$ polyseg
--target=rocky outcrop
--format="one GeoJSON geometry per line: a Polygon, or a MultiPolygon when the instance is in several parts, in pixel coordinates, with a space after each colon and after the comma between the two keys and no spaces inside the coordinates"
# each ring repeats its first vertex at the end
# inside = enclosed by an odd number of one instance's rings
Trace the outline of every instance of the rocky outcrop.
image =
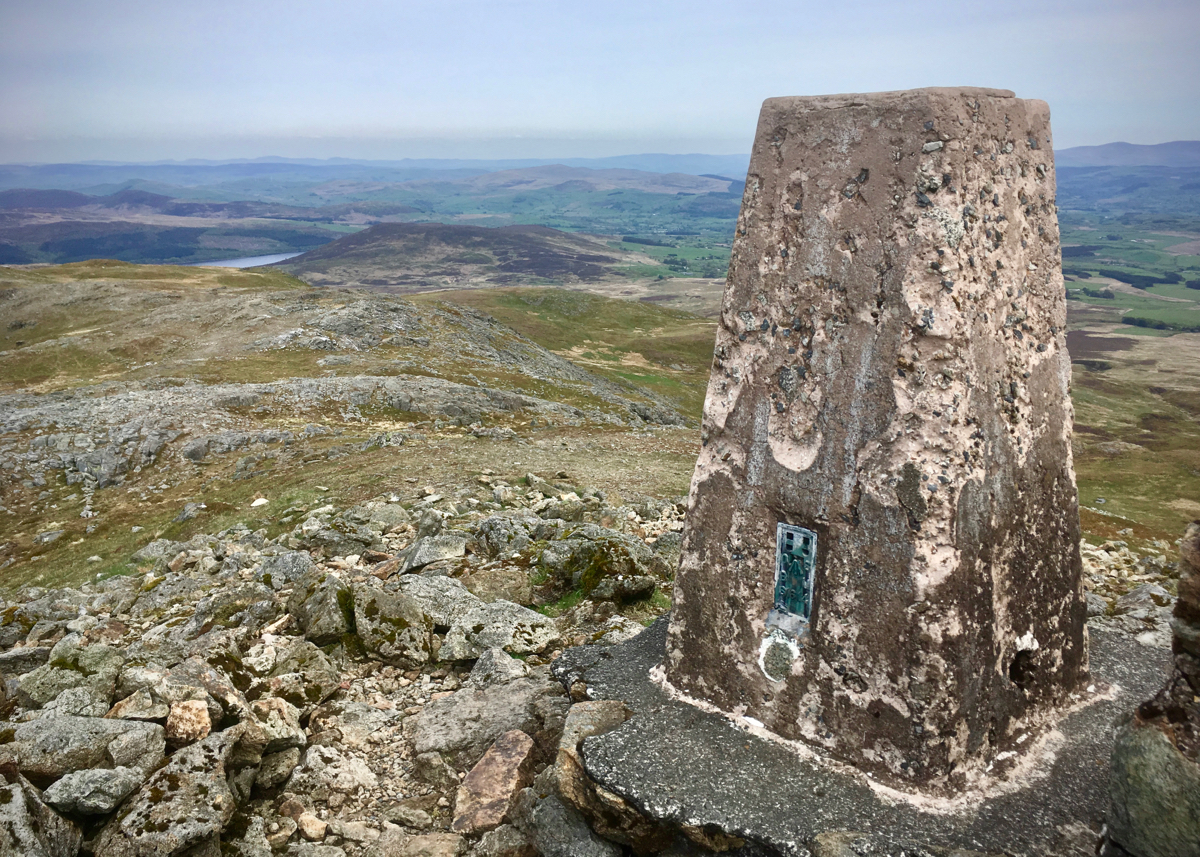
{"type": "MultiPolygon", "coordinates": [[[[571,700],[546,664],[569,639],[623,639],[642,626],[616,614],[614,603],[586,600],[557,620],[534,610],[532,586],[524,603],[476,595],[467,586],[503,569],[530,569],[543,552],[569,539],[571,552],[594,540],[600,553],[616,543],[645,562],[658,555],[649,543],[678,529],[674,502],[610,509],[598,494],[527,475],[500,503],[477,509],[432,495],[410,510],[387,495],[341,511],[331,506],[297,510],[295,526],[272,540],[243,526],[181,542],[158,538],[135,552],[130,574],[68,590],[26,589],[0,608],[0,686],[10,698],[0,715],[0,770],[7,772],[11,796],[0,815],[0,830],[23,854],[74,857],[82,848],[98,857],[273,857],[357,857],[414,854],[534,855],[531,835],[517,826],[518,797],[552,760],[571,700]],[[546,517],[546,498],[592,497],[583,523],[546,517]],[[449,541],[455,549],[405,566],[415,546],[449,541]],[[487,534],[519,530],[529,538],[489,544],[487,534]],[[339,541],[365,555],[330,554],[339,541]],[[601,517],[625,531],[599,526],[601,517]]],[[[543,601],[572,585],[566,575],[541,589],[543,601]]]]}
{"type": "MultiPolygon", "coordinates": [[[[1175,857],[1200,854],[1200,520],[1189,525],[1180,544],[1178,595],[1171,618],[1173,669],[1167,683],[1153,698],[1143,703],[1117,731],[1113,752],[1110,785],[1113,806],[1108,820],[1109,854],[1126,852],[1134,857],[1175,857]]],[[[1153,592],[1144,597],[1148,610],[1158,606],[1153,592]]]]}

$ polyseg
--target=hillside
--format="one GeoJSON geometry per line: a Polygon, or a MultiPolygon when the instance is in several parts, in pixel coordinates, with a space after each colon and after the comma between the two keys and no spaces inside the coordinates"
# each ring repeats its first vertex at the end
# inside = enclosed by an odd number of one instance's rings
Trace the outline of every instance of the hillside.
{"type": "MultiPolygon", "coordinates": [[[[82,581],[99,571],[121,569],[134,549],[157,535],[183,540],[241,522],[274,528],[291,505],[333,502],[348,506],[378,494],[382,485],[462,487],[487,467],[506,473],[523,460],[527,469],[571,472],[584,483],[617,495],[675,496],[685,491],[695,454],[696,392],[662,377],[696,378],[697,366],[661,367],[652,386],[618,372],[593,372],[476,310],[428,299],[419,304],[384,295],[338,289],[313,289],[280,271],[141,266],[100,261],[28,271],[0,268],[0,312],[8,321],[0,340],[0,587],[82,581]],[[262,514],[248,506],[259,495],[272,499],[262,514]]],[[[634,304],[645,330],[700,338],[711,325],[684,314],[634,304]]],[[[629,304],[589,296],[590,321],[621,318],[629,304]]]]}
{"type": "Polygon", "coordinates": [[[1124,167],[1151,166],[1176,167],[1200,167],[1200,141],[1175,141],[1153,145],[1143,145],[1118,142],[1094,146],[1074,147],[1056,151],[1055,159],[1057,167],[1096,167],[1101,166],[1124,167]]]}
{"type": "Polygon", "coordinates": [[[286,262],[279,267],[314,285],[360,285],[410,291],[488,285],[589,282],[620,276],[615,267],[635,261],[634,254],[614,249],[589,238],[539,226],[511,226],[495,228],[435,223],[377,224],[359,233],[349,235],[286,262]]]}

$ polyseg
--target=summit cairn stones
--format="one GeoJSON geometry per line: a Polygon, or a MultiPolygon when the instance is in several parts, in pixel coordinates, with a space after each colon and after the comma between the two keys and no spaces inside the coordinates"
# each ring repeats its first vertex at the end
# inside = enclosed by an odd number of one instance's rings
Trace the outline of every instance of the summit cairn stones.
{"type": "Polygon", "coordinates": [[[963,787],[992,766],[1001,773],[1033,729],[1046,722],[1088,675],[1077,500],[1071,450],[1070,374],[1048,107],[1005,91],[965,88],[767,100],[762,109],[733,250],[702,426],[702,447],[693,478],[665,662],[665,680],[680,692],[790,739],[801,740],[888,782],[934,790],[963,787]]]}

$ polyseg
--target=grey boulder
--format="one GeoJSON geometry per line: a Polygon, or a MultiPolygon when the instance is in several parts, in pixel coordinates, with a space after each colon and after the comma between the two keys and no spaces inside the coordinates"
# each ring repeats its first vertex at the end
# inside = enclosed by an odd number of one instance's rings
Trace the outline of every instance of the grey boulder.
{"type": "Polygon", "coordinates": [[[338,642],[345,635],[352,631],[354,619],[353,595],[348,585],[335,575],[325,573],[318,569],[308,574],[298,582],[288,603],[288,610],[296,619],[305,637],[318,645],[326,645],[338,642]]]}
{"type": "Polygon", "coordinates": [[[1136,857],[1177,857],[1200,854],[1200,764],[1184,756],[1162,732],[1152,724],[1143,725],[1134,721],[1123,726],[1118,730],[1114,744],[1110,784],[1113,809],[1108,820],[1110,837],[1136,857]]]}
{"type": "Polygon", "coordinates": [[[418,539],[407,552],[402,571],[407,572],[417,570],[431,563],[465,556],[467,541],[465,536],[449,534],[441,534],[418,539]]]}
{"type": "Polygon", "coordinates": [[[49,787],[43,794],[43,800],[58,811],[68,815],[105,815],[112,812],[119,804],[143,783],[148,773],[142,770],[122,766],[111,769],[91,769],[68,773],[49,787]]]}
{"type": "Polygon", "coordinates": [[[19,700],[28,707],[41,707],[69,688],[85,688],[93,699],[110,704],[125,657],[121,651],[102,644],[87,644],[81,635],[74,633],[66,636],[51,649],[48,662],[23,676],[20,681],[17,694],[19,700]]]}
{"type": "Polygon", "coordinates": [[[59,716],[31,721],[15,727],[12,741],[0,746],[0,761],[13,761],[25,776],[39,786],[46,786],[70,772],[94,768],[134,767],[144,771],[152,770],[165,755],[165,730],[157,724],[124,720],[68,716],[59,716]]]}
{"type": "Polygon", "coordinates": [[[385,663],[403,667],[416,667],[428,662],[431,658],[433,627],[433,620],[426,616],[416,600],[400,592],[391,592],[364,584],[355,584],[354,589],[354,614],[356,630],[365,648],[385,663]]]}
{"type": "Polygon", "coordinates": [[[447,634],[439,654],[440,660],[468,660],[477,658],[490,648],[499,648],[511,654],[527,654],[540,653],[561,642],[561,637],[553,620],[527,608],[507,601],[500,600],[487,604],[480,604],[457,618],[447,634]]]}
{"type": "Polygon", "coordinates": [[[412,598],[419,604],[421,609],[432,621],[436,628],[448,629],[456,620],[470,610],[483,604],[481,600],[466,589],[460,581],[449,577],[437,576],[406,575],[389,584],[387,588],[392,589],[412,598]]]}
{"type": "Polygon", "coordinates": [[[94,843],[95,857],[177,857],[220,853],[220,834],[236,810],[235,796],[229,785],[227,765],[242,734],[242,726],[237,726],[208,737],[179,751],[145,783],[124,811],[107,823],[94,843]]]}
{"type": "Polygon", "coordinates": [[[275,590],[290,586],[317,566],[307,551],[289,551],[277,555],[263,557],[261,564],[255,575],[255,579],[275,590]]]}
{"type": "Polygon", "coordinates": [[[39,797],[37,791],[24,777],[9,775],[7,783],[0,788],[0,857],[75,857],[80,847],[81,833],[78,827],[54,813],[39,797]]]}
{"type": "Polygon", "coordinates": [[[460,770],[473,766],[498,737],[511,730],[520,730],[535,738],[540,746],[555,746],[560,735],[568,704],[561,685],[539,674],[535,677],[523,678],[481,689],[465,688],[446,698],[433,701],[418,715],[413,737],[414,754],[439,753],[452,760],[460,770]]]}

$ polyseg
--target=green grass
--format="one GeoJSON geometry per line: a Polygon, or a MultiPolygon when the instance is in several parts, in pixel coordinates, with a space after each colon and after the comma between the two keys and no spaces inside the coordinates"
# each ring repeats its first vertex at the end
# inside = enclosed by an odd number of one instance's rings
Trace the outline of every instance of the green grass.
{"type": "Polygon", "coordinates": [[[584,292],[549,289],[487,289],[454,291],[415,296],[417,303],[444,301],[467,306],[487,313],[533,341],[615,381],[648,388],[677,404],[688,417],[699,418],[707,383],[715,334],[715,322],[688,313],[643,302],[618,300],[584,292]]]}

